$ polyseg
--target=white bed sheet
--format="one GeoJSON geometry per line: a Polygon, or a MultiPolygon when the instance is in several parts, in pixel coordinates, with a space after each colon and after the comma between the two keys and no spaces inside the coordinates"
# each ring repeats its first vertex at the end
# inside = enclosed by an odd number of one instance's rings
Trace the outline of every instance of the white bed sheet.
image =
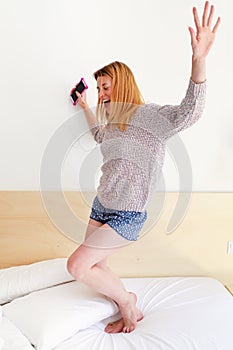
{"type": "Polygon", "coordinates": [[[0,343],[1,345],[0,350],[36,350],[32,346],[28,340],[14,324],[9,320],[5,317],[3,315],[0,321],[0,337],[1,341],[0,343]]]}
{"type": "Polygon", "coordinates": [[[121,278],[127,289],[135,292],[138,296],[138,306],[142,311],[144,315],[144,319],[139,322],[135,330],[129,334],[117,333],[119,334],[108,334],[104,332],[104,328],[108,322],[118,319],[119,315],[114,316],[77,333],[71,338],[57,346],[54,350],[170,350],[233,350],[233,334],[232,330],[233,320],[233,298],[230,294],[220,282],[212,278],[202,277],[166,277],[164,278],[121,278]]]}

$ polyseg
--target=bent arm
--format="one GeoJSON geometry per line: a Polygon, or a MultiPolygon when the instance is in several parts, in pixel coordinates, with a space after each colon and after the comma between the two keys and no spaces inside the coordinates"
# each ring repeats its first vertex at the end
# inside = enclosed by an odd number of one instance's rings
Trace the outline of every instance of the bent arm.
{"type": "Polygon", "coordinates": [[[96,116],[95,115],[92,111],[87,104],[86,104],[84,108],[83,109],[88,125],[91,131],[92,131],[93,127],[95,127],[97,124],[96,116]]]}
{"type": "Polygon", "coordinates": [[[86,101],[86,95],[84,92],[83,95],[82,95],[77,92],[76,93],[78,97],[78,105],[81,106],[84,112],[89,128],[94,138],[97,143],[101,143],[103,139],[104,133],[104,132],[103,128],[100,128],[96,119],[96,117],[88,105],[86,101]]]}
{"type": "Polygon", "coordinates": [[[99,126],[97,122],[95,114],[92,111],[87,104],[86,106],[83,110],[85,114],[86,119],[91,132],[94,138],[97,143],[101,143],[103,139],[104,133],[104,129],[99,126]]]}

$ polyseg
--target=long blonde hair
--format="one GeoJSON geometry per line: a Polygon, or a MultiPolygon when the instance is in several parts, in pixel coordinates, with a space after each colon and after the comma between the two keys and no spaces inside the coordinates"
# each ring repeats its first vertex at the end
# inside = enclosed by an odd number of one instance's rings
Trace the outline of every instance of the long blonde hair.
{"type": "Polygon", "coordinates": [[[96,111],[97,116],[97,120],[103,125],[109,126],[111,124],[120,128],[120,130],[124,131],[132,118],[137,109],[141,105],[145,103],[137,85],[133,74],[129,67],[126,64],[116,61],[109,64],[98,70],[93,74],[95,79],[101,76],[106,76],[111,78],[112,88],[111,97],[110,110],[109,114],[107,113],[103,103],[98,97],[98,103],[96,111]]]}

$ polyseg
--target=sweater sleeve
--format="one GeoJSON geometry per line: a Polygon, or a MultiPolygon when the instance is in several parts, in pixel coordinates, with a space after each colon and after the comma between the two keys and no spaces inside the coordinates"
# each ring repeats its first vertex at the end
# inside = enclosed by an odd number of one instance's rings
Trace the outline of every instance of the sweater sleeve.
{"type": "Polygon", "coordinates": [[[185,96],[180,105],[169,105],[159,106],[158,111],[158,118],[162,126],[163,124],[162,131],[163,137],[166,139],[183,130],[193,125],[201,116],[203,112],[205,104],[206,88],[206,82],[200,83],[195,83],[190,79],[188,88],[185,96]]]}
{"type": "Polygon", "coordinates": [[[96,124],[92,126],[91,130],[92,136],[93,134],[94,140],[98,143],[102,143],[104,136],[105,132],[105,128],[103,127],[101,127],[97,124],[96,124]]]}

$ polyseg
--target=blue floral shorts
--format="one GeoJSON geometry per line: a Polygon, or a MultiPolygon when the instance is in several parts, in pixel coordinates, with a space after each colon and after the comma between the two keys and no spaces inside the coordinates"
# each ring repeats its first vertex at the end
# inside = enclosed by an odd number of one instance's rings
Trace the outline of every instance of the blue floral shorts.
{"type": "Polygon", "coordinates": [[[126,211],[122,211],[111,209],[106,208],[101,204],[96,196],[94,199],[90,216],[91,219],[98,221],[104,224],[107,223],[111,227],[119,234],[126,239],[132,241],[136,241],[143,226],[143,225],[147,218],[147,212],[126,211]]]}

